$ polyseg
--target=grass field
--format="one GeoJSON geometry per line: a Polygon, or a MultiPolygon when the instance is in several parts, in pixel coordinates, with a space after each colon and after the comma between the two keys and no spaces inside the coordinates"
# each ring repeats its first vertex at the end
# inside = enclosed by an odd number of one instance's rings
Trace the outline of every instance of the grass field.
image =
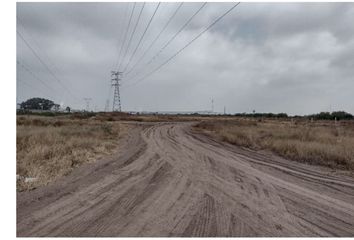
{"type": "Polygon", "coordinates": [[[17,190],[20,191],[31,189],[48,183],[63,175],[67,175],[73,169],[83,163],[92,161],[102,156],[112,153],[117,149],[118,143],[118,138],[126,132],[127,128],[118,122],[100,121],[92,119],[86,119],[72,118],[65,116],[59,117],[21,116],[17,116],[17,155],[17,190]]]}
{"type": "Polygon", "coordinates": [[[128,121],[151,122],[178,121],[196,121],[195,129],[227,142],[240,146],[258,150],[270,150],[275,153],[286,158],[311,164],[322,165],[338,169],[345,169],[354,170],[354,121],[348,121],[319,121],[311,122],[307,120],[298,121],[243,118],[236,117],[190,116],[134,115],[111,113],[105,114],[75,114],[59,116],[48,116],[18,115],[17,120],[17,190],[20,191],[32,189],[49,183],[61,176],[69,174],[74,168],[84,163],[93,161],[104,155],[112,154],[118,147],[118,139],[124,135],[130,128],[121,122],[128,121]]]}
{"type": "Polygon", "coordinates": [[[294,122],[290,121],[245,119],[239,118],[239,119],[219,121],[218,120],[210,121],[203,121],[195,126],[195,128],[229,143],[253,149],[266,150],[270,150],[275,153],[286,158],[298,161],[341,169],[354,170],[354,121],[348,121],[344,122],[324,121],[313,122],[305,121],[294,122]]]}

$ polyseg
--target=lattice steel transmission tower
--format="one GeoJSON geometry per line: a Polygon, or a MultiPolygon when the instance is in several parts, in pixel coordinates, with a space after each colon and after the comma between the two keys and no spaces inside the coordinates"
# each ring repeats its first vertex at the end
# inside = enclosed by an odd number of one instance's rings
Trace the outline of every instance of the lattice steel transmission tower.
{"type": "Polygon", "coordinates": [[[120,93],[119,89],[120,85],[120,77],[122,73],[123,72],[115,71],[111,71],[112,81],[112,86],[114,86],[114,90],[113,103],[113,112],[121,112],[121,108],[120,93]]]}
{"type": "Polygon", "coordinates": [[[109,110],[109,99],[107,99],[106,102],[104,110],[106,112],[110,111],[109,110]]]}
{"type": "Polygon", "coordinates": [[[93,99],[91,98],[84,98],[84,100],[86,103],[86,111],[88,112],[90,109],[90,101],[93,99]]]}

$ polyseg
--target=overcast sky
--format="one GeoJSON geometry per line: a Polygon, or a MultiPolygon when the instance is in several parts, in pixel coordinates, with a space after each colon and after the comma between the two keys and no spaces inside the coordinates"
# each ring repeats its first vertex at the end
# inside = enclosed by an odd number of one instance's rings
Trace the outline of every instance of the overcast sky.
{"type": "Polygon", "coordinates": [[[200,8],[203,3],[184,3],[157,40],[141,60],[136,63],[160,32],[180,3],[161,3],[135,54],[133,53],[158,3],[146,3],[134,34],[133,30],[143,3],[136,4],[126,38],[126,43],[121,48],[134,3],[17,3],[17,30],[47,66],[50,72],[34,55],[17,33],[17,102],[36,96],[48,98],[58,103],[76,108],[85,108],[84,98],[92,98],[90,105],[91,110],[104,110],[108,98],[112,109],[113,90],[110,85],[110,70],[116,70],[117,63],[121,62],[120,70],[127,69],[123,75],[121,91],[122,110],[127,111],[199,111],[211,109],[211,99],[214,99],[215,111],[222,113],[225,105],[227,113],[244,112],[285,112],[289,114],[306,114],[324,111],[344,110],[354,114],[354,3],[325,3],[321,4],[299,3],[242,3],[176,57],[153,74],[146,78],[144,76],[159,66],[231,7],[234,3],[208,3],[170,44],[153,59],[162,47],[186,22],[200,8]]]}

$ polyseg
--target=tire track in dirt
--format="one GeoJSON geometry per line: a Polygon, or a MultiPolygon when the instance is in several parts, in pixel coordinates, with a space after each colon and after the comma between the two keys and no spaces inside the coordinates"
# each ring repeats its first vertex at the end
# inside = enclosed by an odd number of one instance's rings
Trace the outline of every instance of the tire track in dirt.
{"type": "Polygon", "coordinates": [[[80,236],[84,237],[99,236],[197,236],[222,236],[354,236],[354,178],[331,173],[328,169],[315,167],[293,162],[268,154],[264,154],[218,142],[203,135],[197,134],[191,130],[192,123],[163,123],[145,124],[136,124],[135,129],[121,144],[123,150],[111,157],[79,168],[70,175],[42,188],[26,193],[17,193],[17,236],[80,236]]]}

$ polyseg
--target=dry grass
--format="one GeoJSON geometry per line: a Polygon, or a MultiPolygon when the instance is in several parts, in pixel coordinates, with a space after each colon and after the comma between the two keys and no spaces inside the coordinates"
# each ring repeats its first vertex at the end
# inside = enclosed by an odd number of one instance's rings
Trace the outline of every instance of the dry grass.
{"type": "MultiPolygon", "coordinates": [[[[211,119],[215,118],[213,117],[199,115],[170,115],[148,114],[134,115],[126,113],[111,112],[107,113],[99,113],[95,116],[92,118],[101,121],[127,121],[148,122],[177,122],[194,121],[198,121],[211,119]]],[[[75,118],[74,114],[73,117],[75,118]]]]}
{"type": "Polygon", "coordinates": [[[277,154],[286,158],[303,162],[337,168],[354,170],[354,122],[319,122],[302,122],[280,121],[273,120],[261,121],[246,119],[237,119],[239,120],[217,121],[205,121],[196,125],[196,128],[230,143],[248,148],[260,150],[262,149],[270,150],[277,154]]]}
{"type": "Polygon", "coordinates": [[[60,176],[67,175],[74,168],[83,163],[92,161],[102,156],[113,152],[117,147],[117,141],[119,137],[125,129],[117,122],[102,122],[89,119],[71,119],[67,117],[47,117],[21,116],[17,118],[17,175],[21,176],[17,183],[17,191],[28,190],[48,183],[60,176]],[[36,178],[35,182],[25,182],[25,178],[36,178]]]}

